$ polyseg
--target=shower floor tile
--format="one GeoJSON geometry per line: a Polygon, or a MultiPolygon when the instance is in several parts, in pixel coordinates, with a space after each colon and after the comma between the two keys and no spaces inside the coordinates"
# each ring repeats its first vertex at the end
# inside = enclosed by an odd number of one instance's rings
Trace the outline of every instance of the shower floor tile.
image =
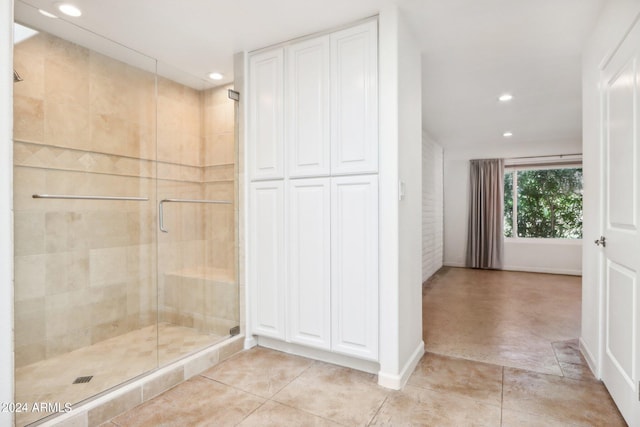
{"type": "MultiPolygon", "coordinates": [[[[162,323],[157,326],[149,326],[58,356],[16,369],[16,402],[27,403],[30,409],[34,403],[46,402],[59,403],[63,408],[65,403],[77,403],[139,375],[187,355],[195,351],[222,341],[227,337],[201,333],[194,329],[162,323]],[[94,376],[88,383],[72,384],[77,377],[94,376]]],[[[50,412],[28,412],[16,413],[16,426],[23,426],[49,415],[50,412]]]]}

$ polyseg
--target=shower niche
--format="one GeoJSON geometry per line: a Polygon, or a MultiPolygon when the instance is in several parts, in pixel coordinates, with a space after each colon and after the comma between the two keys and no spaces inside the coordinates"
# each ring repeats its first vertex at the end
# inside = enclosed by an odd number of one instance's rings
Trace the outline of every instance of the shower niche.
{"type": "MultiPolygon", "coordinates": [[[[14,80],[14,95],[15,385],[15,402],[44,402],[75,405],[202,349],[228,340],[240,324],[237,272],[237,195],[236,102],[228,98],[229,84],[217,87],[190,75],[178,80],[162,76],[181,74],[175,69],[61,20],[45,18],[29,5],[16,1],[14,68],[21,80],[14,80]]],[[[41,412],[16,413],[16,425],[26,425],[53,414],[41,412]]]]}

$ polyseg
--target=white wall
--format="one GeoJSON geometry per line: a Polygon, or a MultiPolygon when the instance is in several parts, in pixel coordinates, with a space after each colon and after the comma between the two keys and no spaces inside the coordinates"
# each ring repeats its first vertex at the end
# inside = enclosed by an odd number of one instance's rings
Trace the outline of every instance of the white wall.
{"type": "Polygon", "coordinates": [[[422,340],[422,187],[422,145],[421,54],[415,38],[409,31],[402,15],[400,14],[398,32],[398,60],[399,72],[398,78],[399,118],[399,177],[405,194],[399,204],[399,263],[400,357],[401,366],[412,361],[418,351],[421,357],[425,345],[422,340]]]}
{"type": "Polygon", "coordinates": [[[436,272],[443,264],[443,149],[427,133],[423,132],[422,139],[422,282],[426,280],[436,272]]]}
{"type": "MultiPolygon", "coordinates": [[[[13,360],[13,300],[13,228],[12,209],[13,169],[12,165],[13,153],[12,141],[13,129],[13,113],[12,109],[13,85],[12,67],[7,64],[13,64],[13,1],[2,1],[0,8],[0,27],[4,33],[0,38],[0,68],[0,403],[6,403],[13,402],[13,360]]],[[[12,413],[0,412],[0,426],[13,425],[12,413]]]]}
{"type": "MultiPolygon", "coordinates": [[[[606,2],[599,16],[598,22],[585,46],[583,53],[583,152],[584,178],[584,234],[586,242],[590,242],[600,236],[602,232],[600,210],[601,203],[600,180],[601,167],[599,118],[600,114],[600,98],[599,87],[600,65],[603,59],[613,51],[629,29],[640,12],[640,0],[611,0],[606,2]]],[[[582,327],[581,344],[592,367],[596,372],[596,376],[600,377],[600,370],[602,329],[602,303],[600,283],[601,267],[600,252],[594,244],[585,244],[583,248],[582,317],[582,327]]]]}
{"type": "MultiPolygon", "coordinates": [[[[582,149],[580,141],[553,141],[548,143],[528,144],[528,148],[508,140],[491,146],[485,146],[474,149],[445,149],[444,159],[444,265],[462,267],[465,263],[465,255],[467,235],[469,176],[469,160],[483,158],[511,158],[518,157],[581,153],[582,149]]],[[[581,244],[574,241],[566,241],[542,242],[538,241],[520,242],[506,241],[505,246],[505,256],[504,269],[511,270],[580,275],[581,269],[581,244]]]]}
{"type": "Polygon", "coordinates": [[[420,56],[413,39],[406,30],[396,5],[388,3],[380,12],[379,23],[379,128],[380,148],[379,179],[380,262],[379,267],[380,293],[380,368],[378,381],[382,386],[398,389],[402,387],[424,351],[422,340],[421,287],[421,182],[420,147],[421,117],[420,82],[420,56]],[[406,197],[402,201],[398,200],[399,179],[404,180],[406,197]]]}

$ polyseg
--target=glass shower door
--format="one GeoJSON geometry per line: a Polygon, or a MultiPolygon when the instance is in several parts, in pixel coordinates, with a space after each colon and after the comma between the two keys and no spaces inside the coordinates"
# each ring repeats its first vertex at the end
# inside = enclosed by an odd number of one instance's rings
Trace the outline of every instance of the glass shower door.
{"type": "Polygon", "coordinates": [[[226,96],[231,86],[213,88],[172,72],[182,83],[158,76],[157,61],[62,20],[46,18],[30,5],[15,1],[15,24],[14,67],[23,80],[14,84],[15,383],[16,401],[49,404],[52,411],[30,411],[17,414],[17,424],[23,426],[54,413],[57,404],[63,410],[212,344],[216,344],[239,332],[239,290],[237,280],[237,188],[235,103],[226,96]],[[160,232],[160,212],[164,230],[160,232]]]}
{"type": "Polygon", "coordinates": [[[17,425],[25,425],[55,412],[56,403],[62,410],[158,367],[157,333],[156,148],[156,61],[85,31],[60,19],[46,19],[34,8],[18,1],[15,6],[16,20],[23,24],[15,24],[14,67],[23,79],[14,84],[14,115],[15,357],[15,402],[28,402],[30,410],[16,414],[17,425]],[[33,404],[50,404],[47,411],[33,411],[33,404]]]}
{"type": "Polygon", "coordinates": [[[237,248],[235,141],[235,103],[227,97],[228,86],[209,89],[195,89],[161,78],[158,85],[158,190],[159,212],[158,249],[159,334],[159,358],[162,365],[210,345],[221,342],[238,332],[239,318],[238,287],[236,278],[237,248]]]}

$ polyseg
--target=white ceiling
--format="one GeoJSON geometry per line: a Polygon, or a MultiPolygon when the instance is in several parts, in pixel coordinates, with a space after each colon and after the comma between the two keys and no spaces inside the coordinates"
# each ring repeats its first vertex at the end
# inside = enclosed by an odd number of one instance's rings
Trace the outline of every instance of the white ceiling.
{"type": "MultiPolygon", "coordinates": [[[[518,144],[555,141],[581,141],[581,48],[596,18],[603,0],[395,0],[399,5],[422,49],[423,67],[423,127],[447,148],[493,144],[509,129],[515,134],[507,143],[518,144]],[[497,95],[510,91],[515,98],[508,106],[497,103],[497,95]]],[[[160,68],[173,69],[175,74],[190,75],[188,79],[207,85],[205,77],[211,70],[225,73],[224,83],[232,80],[232,57],[235,52],[252,50],[340,25],[378,13],[383,0],[73,0],[83,11],[83,17],[66,19],[107,38],[157,59],[160,68]]],[[[42,28],[51,21],[28,13],[30,8],[16,1],[16,20],[42,28]]],[[[29,5],[54,12],[53,0],[26,0],[29,5]]]]}

